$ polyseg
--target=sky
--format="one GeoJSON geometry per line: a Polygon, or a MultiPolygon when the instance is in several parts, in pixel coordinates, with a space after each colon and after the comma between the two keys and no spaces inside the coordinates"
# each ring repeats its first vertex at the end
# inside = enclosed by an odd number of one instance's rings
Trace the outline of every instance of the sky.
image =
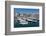
{"type": "Polygon", "coordinates": [[[23,14],[24,13],[30,14],[31,13],[39,13],[39,9],[34,9],[22,8],[14,8],[14,12],[23,14]]]}

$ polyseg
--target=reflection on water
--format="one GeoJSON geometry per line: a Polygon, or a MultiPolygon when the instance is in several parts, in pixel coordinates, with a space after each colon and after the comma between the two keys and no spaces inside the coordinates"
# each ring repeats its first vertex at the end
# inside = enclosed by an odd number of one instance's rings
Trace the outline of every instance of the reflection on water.
{"type": "Polygon", "coordinates": [[[15,28],[24,27],[39,27],[39,20],[33,19],[33,21],[26,21],[29,23],[21,24],[19,20],[17,20],[17,23],[14,19],[14,26],[15,28]]]}

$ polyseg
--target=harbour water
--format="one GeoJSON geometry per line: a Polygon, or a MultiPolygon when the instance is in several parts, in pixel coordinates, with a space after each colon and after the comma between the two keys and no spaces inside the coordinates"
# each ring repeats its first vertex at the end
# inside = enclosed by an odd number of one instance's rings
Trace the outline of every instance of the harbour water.
{"type": "Polygon", "coordinates": [[[14,28],[26,27],[39,27],[39,20],[36,21],[38,22],[32,21],[28,21],[28,23],[23,24],[22,25],[18,19],[17,22],[14,20],[14,28]]]}

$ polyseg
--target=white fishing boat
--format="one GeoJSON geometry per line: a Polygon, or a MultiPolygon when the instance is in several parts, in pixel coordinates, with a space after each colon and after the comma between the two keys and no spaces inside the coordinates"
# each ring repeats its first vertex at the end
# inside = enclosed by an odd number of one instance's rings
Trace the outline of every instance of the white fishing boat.
{"type": "Polygon", "coordinates": [[[29,21],[34,21],[31,19],[26,19],[29,21]]]}
{"type": "Polygon", "coordinates": [[[27,20],[28,21],[33,21],[33,18],[32,17],[28,17],[27,20]]]}
{"type": "Polygon", "coordinates": [[[33,19],[33,22],[37,22],[37,20],[35,19],[33,19]]]}
{"type": "Polygon", "coordinates": [[[28,17],[27,19],[28,21],[32,21],[37,22],[36,18],[32,17],[28,17]]]}
{"type": "Polygon", "coordinates": [[[20,21],[20,24],[24,24],[22,25],[27,24],[29,23],[27,21],[20,18],[17,19],[20,21]]]}

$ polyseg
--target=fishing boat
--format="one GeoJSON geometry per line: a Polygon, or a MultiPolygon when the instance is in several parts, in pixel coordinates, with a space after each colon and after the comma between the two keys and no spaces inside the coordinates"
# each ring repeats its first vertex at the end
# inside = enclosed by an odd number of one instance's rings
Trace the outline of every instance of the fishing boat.
{"type": "Polygon", "coordinates": [[[24,20],[26,19],[19,18],[17,19],[21,22],[18,24],[24,24],[22,25],[27,24],[28,24],[28,21],[24,20]]]}

